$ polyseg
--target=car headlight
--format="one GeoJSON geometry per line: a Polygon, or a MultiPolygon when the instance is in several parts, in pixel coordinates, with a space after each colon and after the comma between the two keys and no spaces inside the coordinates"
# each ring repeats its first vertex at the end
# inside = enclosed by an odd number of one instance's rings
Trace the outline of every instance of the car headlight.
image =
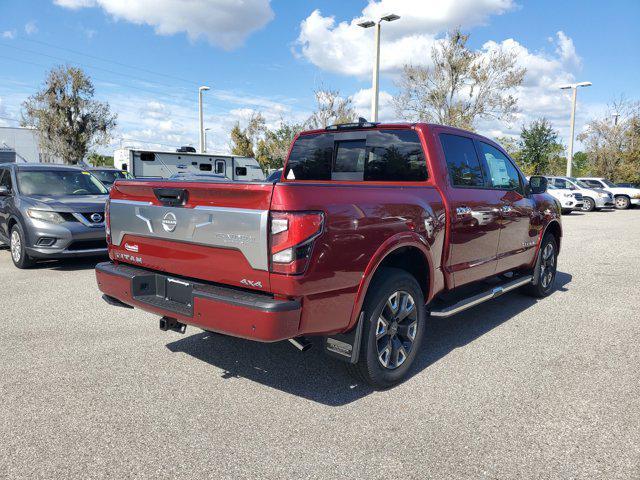
{"type": "Polygon", "coordinates": [[[598,193],[598,195],[600,198],[604,198],[608,197],[608,194],[602,193],[598,193]]]}
{"type": "Polygon", "coordinates": [[[60,224],[65,221],[63,217],[57,213],[52,211],[41,210],[33,209],[28,209],[27,212],[28,216],[34,219],[56,224],[60,224]]]}

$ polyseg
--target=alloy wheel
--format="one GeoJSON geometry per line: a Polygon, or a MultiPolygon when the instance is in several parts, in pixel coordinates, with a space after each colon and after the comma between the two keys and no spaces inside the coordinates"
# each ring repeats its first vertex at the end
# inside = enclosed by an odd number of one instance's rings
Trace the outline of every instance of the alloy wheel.
{"type": "Polygon", "coordinates": [[[402,365],[409,355],[413,347],[416,337],[418,322],[417,309],[413,297],[405,291],[397,291],[389,296],[376,322],[376,334],[377,356],[380,363],[384,368],[393,370],[402,365]]]}
{"type": "Polygon", "coordinates": [[[583,205],[581,209],[583,211],[588,212],[592,210],[594,206],[594,202],[590,199],[588,198],[584,198],[583,203],[583,205]]]}
{"type": "Polygon", "coordinates": [[[616,208],[620,209],[624,209],[628,208],[629,204],[629,199],[626,199],[628,198],[623,196],[619,196],[615,198],[615,204],[616,208]]]}
{"type": "Polygon", "coordinates": [[[10,244],[11,254],[14,262],[19,263],[21,258],[21,241],[20,236],[17,230],[14,230],[11,235],[10,244]]]}
{"type": "Polygon", "coordinates": [[[540,265],[541,270],[540,273],[540,280],[542,287],[546,290],[551,285],[556,273],[556,268],[555,249],[553,243],[548,243],[544,248],[542,253],[542,257],[540,265]]]}

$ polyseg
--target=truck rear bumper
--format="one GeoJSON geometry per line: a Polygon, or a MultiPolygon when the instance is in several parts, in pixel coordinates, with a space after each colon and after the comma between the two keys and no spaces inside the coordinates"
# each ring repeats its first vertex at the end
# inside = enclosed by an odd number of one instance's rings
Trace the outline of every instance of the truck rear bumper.
{"type": "Polygon", "coordinates": [[[104,294],[128,305],[163,316],[174,318],[180,322],[207,330],[263,342],[272,342],[292,338],[298,335],[301,310],[301,303],[296,300],[278,300],[268,295],[191,280],[124,264],[116,264],[112,262],[103,262],[96,265],[96,275],[99,288],[104,294]]]}

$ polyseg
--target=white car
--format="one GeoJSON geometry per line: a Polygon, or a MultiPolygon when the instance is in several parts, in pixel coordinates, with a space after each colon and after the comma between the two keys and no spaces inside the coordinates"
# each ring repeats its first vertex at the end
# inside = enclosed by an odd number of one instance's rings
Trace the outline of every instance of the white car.
{"type": "Polygon", "coordinates": [[[614,199],[613,194],[601,188],[588,187],[588,185],[573,177],[561,177],[547,176],[548,184],[558,188],[571,190],[574,193],[580,193],[583,197],[583,203],[582,210],[587,212],[604,208],[610,208],[614,207],[614,199]]]}
{"type": "Polygon", "coordinates": [[[640,189],[636,188],[621,187],[606,179],[601,177],[584,177],[577,179],[593,188],[601,188],[605,189],[613,194],[615,199],[615,205],[617,209],[626,209],[633,205],[637,206],[640,205],[640,189]]]}
{"type": "Polygon", "coordinates": [[[559,201],[562,214],[568,214],[575,210],[581,210],[583,206],[583,197],[581,193],[575,192],[568,189],[562,189],[550,184],[549,183],[547,192],[559,201]]]}

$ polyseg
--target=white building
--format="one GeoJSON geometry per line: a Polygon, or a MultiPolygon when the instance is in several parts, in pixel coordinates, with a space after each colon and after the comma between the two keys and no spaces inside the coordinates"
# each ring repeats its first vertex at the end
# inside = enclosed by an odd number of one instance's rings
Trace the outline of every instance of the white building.
{"type": "Polygon", "coordinates": [[[63,163],[60,158],[50,156],[41,152],[39,144],[37,131],[33,129],[20,127],[0,127],[0,163],[6,162],[31,163],[63,163]]]}

